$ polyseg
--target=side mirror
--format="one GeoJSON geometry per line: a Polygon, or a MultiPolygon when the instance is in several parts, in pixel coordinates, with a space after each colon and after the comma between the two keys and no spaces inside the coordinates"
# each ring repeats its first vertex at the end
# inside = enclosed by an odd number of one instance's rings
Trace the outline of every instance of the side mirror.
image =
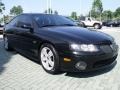
{"type": "Polygon", "coordinates": [[[25,23],[18,23],[18,27],[25,28],[23,29],[28,29],[32,34],[33,31],[33,26],[32,28],[31,24],[25,23]]]}

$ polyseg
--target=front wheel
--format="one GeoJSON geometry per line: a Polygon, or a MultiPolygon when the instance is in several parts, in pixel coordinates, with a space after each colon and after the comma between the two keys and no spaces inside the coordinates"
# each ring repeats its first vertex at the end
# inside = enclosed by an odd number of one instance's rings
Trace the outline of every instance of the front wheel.
{"type": "Polygon", "coordinates": [[[97,29],[101,29],[103,27],[99,24],[94,24],[94,28],[97,29]]]}
{"type": "Polygon", "coordinates": [[[7,51],[12,50],[12,47],[11,47],[7,37],[4,37],[4,47],[7,51]]]}
{"type": "Polygon", "coordinates": [[[59,57],[56,50],[55,49],[52,45],[45,43],[47,44],[43,44],[40,50],[40,58],[43,69],[47,72],[51,74],[55,74],[58,73],[59,69],[59,57]]]}

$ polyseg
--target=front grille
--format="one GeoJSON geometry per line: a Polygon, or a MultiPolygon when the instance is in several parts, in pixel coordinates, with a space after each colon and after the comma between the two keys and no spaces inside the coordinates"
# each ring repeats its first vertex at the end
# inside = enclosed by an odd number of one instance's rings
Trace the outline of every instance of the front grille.
{"type": "Polygon", "coordinates": [[[93,66],[93,68],[97,68],[108,65],[114,62],[117,56],[114,57],[110,59],[100,61],[96,62],[93,66]]]}
{"type": "Polygon", "coordinates": [[[105,53],[111,53],[112,51],[112,47],[111,49],[110,45],[102,45],[101,47],[100,45],[100,49],[105,53]]]}

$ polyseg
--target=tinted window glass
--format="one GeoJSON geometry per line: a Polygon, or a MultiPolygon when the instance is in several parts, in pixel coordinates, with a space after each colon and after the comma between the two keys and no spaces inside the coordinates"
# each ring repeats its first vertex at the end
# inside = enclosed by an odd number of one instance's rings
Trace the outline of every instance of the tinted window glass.
{"type": "Polygon", "coordinates": [[[9,25],[14,26],[16,26],[18,19],[18,17],[16,17],[10,21],[9,25]]]}
{"type": "Polygon", "coordinates": [[[21,15],[20,17],[19,15],[19,19],[17,24],[18,28],[20,25],[27,24],[32,25],[32,22],[30,17],[25,15],[21,15]]]}
{"type": "Polygon", "coordinates": [[[62,26],[62,25],[66,26],[70,25],[68,26],[75,26],[76,25],[73,21],[62,16],[56,15],[49,15],[45,14],[47,15],[35,15],[34,18],[37,23],[40,27],[45,26],[51,26],[49,25],[53,26],[51,25],[56,26],[62,26]]]}

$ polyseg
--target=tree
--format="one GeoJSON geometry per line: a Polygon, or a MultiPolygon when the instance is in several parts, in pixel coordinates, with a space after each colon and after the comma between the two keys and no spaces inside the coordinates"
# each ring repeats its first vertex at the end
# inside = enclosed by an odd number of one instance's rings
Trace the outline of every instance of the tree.
{"type": "Polygon", "coordinates": [[[77,19],[77,13],[76,12],[72,12],[71,14],[71,18],[75,19],[76,21],[77,19]]]}
{"type": "Polygon", "coordinates": [[[118,7],[114,13],[114,17],[117,18],[119,18],[120,20],[120,7],[118,7]]]}
{"type": "Polygon", "coordinates": [[[54,14],[58,15],[58,10],[57,12],[55,9],[54,14]]]}
{"type": "Polygon", "coordinates": [[[0,23],[3,23],[4,19],[2,18],[0,18],[0,23]]]}
{"type": "Polygon", "coordinates": [[[10,13],[11,15],[15,15],[15,16],[20,14],[23,13],[23,10],[21,6],[19,4],[18,6],[14,6],[12,7],[14,8],[10,9],[10,13]]]}
{"type": "Polygon", "coordinates": [[[91,16],[95,18],[98,18],[99,14],[101,16],[103,10],[103,6],[101,0],[94,0],[94,1],[92,5],[91,16]]]}
{"type": "Polygon", "coordinates": [[[3,4],[1,0],[0,1],[0,13],[1,15],[4,9],[5,11],[5,7],[4,2],[3,4]]]}
{"type": "Polygon", "coordinates": [[[46,13],[50,14],[53,14],[53,11],[50,7],[47,11],[46,9],[44,13],[48,14],[46,13]]]}
{"type": "Polygon", "coordinates": [[[103,12],[102,15],[102,19],[105,20],[111,20],[113,17],[113,12],[109,10],[107,10],[103,12]]]}

